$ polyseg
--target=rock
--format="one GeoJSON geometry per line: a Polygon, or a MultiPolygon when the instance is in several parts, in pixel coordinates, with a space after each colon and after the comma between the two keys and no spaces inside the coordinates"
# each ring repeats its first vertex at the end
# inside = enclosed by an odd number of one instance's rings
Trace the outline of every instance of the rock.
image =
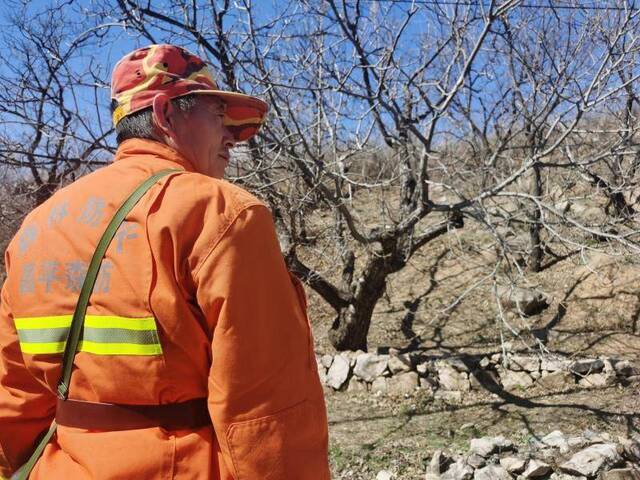
{"type": "Polygon", "coordinates": [[[467,374],[470,370],[466,363],[461,359],[459,358],[450,358],[443,362],[456,370],[460,372],[467,372],[467,374]]]}
{"type": "Polygon", "coordinates": [[[442,480],[469,480],[473,479],[474,469],[469,465],[465,463],[463,459],[458,459],[455,463],[451,465],[449,469],[439,477],[442,480]]]}
{"type": "Polygon", "coordinates": [[[640,480],[640,471],[627,468],[622,469],[616,469],[605,472],[602,475],[602,480],[640,480]]]}
{"type": "Polygon", "coordinates": [[[416,367],[416,371],[421,375],[426,375],[429,370],[429,362],[420,362],[416,367]]]}
{"type": "Polygon", "coordinates": [[[469,377],[470,386],[472,390],[489,390],[491,391],[500,388],[500,381],[498,375],[494,371],[490,370],[476,370],[470,374],[469,377]]]}
{"type": "Polygon", "coordinates": [[[579,436],[575,436],[573,437],[569,437],[567,440],[568,445],[569,449],[581,448],[586,446],[589,443],[583,437],[579,436]]]}
{"type": "Polygon", "coordinates": [[[530,460],[526,469],[523,473],[522,476],[527,479],[532,478],[537,478],[542,477],[550,473],[552,469],[549,465],[536,459],[530,460]]]}
{"type": "Polygon", "coordinates": [[[583,433],[583,437],[589,445],[600,443],[607,443],[607,442],[611,443],[611,437],[608,433],[604,432],[596,432],[587,429],[583,433]]]}
{"type": "Polygon", "coordinates": [[[602,480],[640,480],[640,470],[633,470],[629,468],[619,468],[621,469],[611,470],[602,474],[602,480]]]}
{"type": "Polygon", "coordinates": [[[431,396],[432,396],[434,392],[434,386],[432,382],[429,379],[420,377],[419,380],[419,388],[424,392],[422,393],[426,393],[431,396]]]}
{"type": "Polygon", "coordinates": [[[362,353],[356,357],[356,362],[354,368],[354,375],[368,382],[373,382],[375,378],[381,376],[387,368],[389,359],[389,355],[379,355],[371,353],[362,353]]]}
{"type": "Polygon", "coordinates": [[[480,360],[479,364],[480,368],[485,369],[490,366],[491,362],[489,358],[488,357],[484,357],[480,360]]]}
{"type": "Polygon", "coordinates": [[[490,465],[475,471],[474,476],[474,480],[512,480],[512,478],[506,470],[500,466],[494,465],[490,465]]]}
{"type": "Polygon", "coordinates": [[[485,466],[486,462],[486,459],[476,453],[471,453],[473,454],[468,455],[466,459],[466,463],[475,469],[481,468],[481,467],[485,466]]]}
{"type": "Polygon", "coordinates": [[[549,478],[549,480],[587,480],[587,478],[583,476],[574,476],[556,472],[552,474],[549,478]]]}
{"type": "Polygon", "coordinates": [[[533,380],[530,375],[525,372],[516,372],[509,370],[499,369],[500,378],[502,385],[505,390],[511,390],[519,388],[527,388],[533,384],[533,380]]]}
{"type": "Polygon", "coordinates": [[[525,468],[526,464],[526,460],[518,457],[513,456],[510,456],[500,459],[500,465],[508,472],[513,474],[517,474],[523,472],[525,468]]]}
{"type": "Polygon", "coordinates": [[[430,462],[429,466],[427,468],[428,473],[439,474],[443,472],[446,464],[447,463],[447,459],[444,454],[442,450],[436,450],[433,455],[430,462]]]}
{"type": "Polygon", "coordinates": [[[353,377],[352,377],[349,382],[347,389],[348,392],[365,392],[368,390],[367,385],[367,383],[360,379],[353,377]]]}
{"type": "Polygon", "coordinates": [[[504,309],[518,312],[526,316],[530,316],[540,313],[549,306],[548,299],[543,293],[533,289],[514,287],[499,287],[497,293],[504,309]]]}
{"type": "Polygon", "coordinates": [[[509,357],[509,369],[516,371],[536,372],[540,370],[540,362],[539,358],[531,356],[517,355],[513,355],[509,357]]]}
{"type": "Polygon", "coordinates": [[[630,462],[634,464],[640,465],[640,440],[624,439],[619,442],[623,449],[623,456],[630,462]]]}
{"type": "Polygon", "coordinates": [[[372,393],[380,392],[382,393],[386,393],[387,391],[387,379],[383,377],[377,377],[371,384],[371,385],[370,389],[372,393]]]}
{"type": "Polygon", "coordinates": [[[536,380],[536,384],[547,390],[556,391],[562,391],[575,386],[575,380],[574,375],[567,371],[560,370],[545,374],[536,380]]]}
{"type": "Polygon", "coordinates": [[[412,367],[411,359],[408,354],[400,354],[396,355],[391,355],[388,360],[388,367],[392,374],[395,374],[401,372],[407,372],[411,371],[412,367]]]}
{"type": "Polygon", "coordinates": [[[604,362],[600,359],[585,359],[576,361],[571,364],[570,369],[573,372],[582,375],[597,373],[601,372],[604,366],[604,362]]]}
{"type": "Polygon", "coordinates": [[[327,376],[326,374],[326,370],[324,366],[320,365],[318,369],[318,374],[322,385],[326,385],[327,376]]]}
{"type": "Polygon", "coordinates": [[[567,370],[570,364],[570,362],[565,359],[561,357],[553,357],[543,356],[541,359],[541,370],[553,372],[563,370],[567,370]]]}
{"type": "Polygon", "coordinates": [[[390,472],[386,470],[382,470],[378,472],[376,476],[376,480],[390,480],[394,479],[394,477],[391,472],[390,472]]]}
{"type": "Polygon", "coordinates": [[[343,355],[336,355],[331,366],[327,372],[326,384],[336,390],[339,390],[345,383],[350,373],[350,359],[343,355]]]}
{"type": "Polygon", "coordinates": [[[513,443],[509,440],[502,436],[495,437],[485,437],[472,439],[470,443],[470,452],[475,453],[485,458],[492,454],[505,451],[509,451],[513,449],[513,443]]]}
{"type": "Polygon", "coordinates": [[[541,440],[542,443],[548,446],[561,449],[568,449],[568,444],[566,436],[560,431],[556,430],[543,437],[541,440]]]}
{"type": "Polygon", "coordinates": [[[324,367],[328,369],[331,365],[333,361],[333,356],[328,354],[326,354],[321,357],[321,362],[324,367]]]}
{"type": "Polygon", "coordinates": [[[579,385],[585,388],[599,388],[608,386],[612,385],[615,381],[615,377],[604,373],[594,373],[585,376],[578,381],[579,385]]]}
{"type": "Polygon", "coordinates": [[[458,371],[450,365],[446,363],[438,363],[437,368],[439,384],[442,389],[453,391],[463,391],[465,392],[470,391],[470,385],[467,373],[458,371]]]}
{"type": "Polygon", "coordinates": [[[590,477],[597,475],[603,469],[617,466],[623,461],[614,444],[610,443],[606,444],[597,444],[589,447],[574,454],[569,461],[562,464],[559,467],[562,472],[590,477]]]}
{"type": "Polygon", "coordinates": [[[388,392],[393,395],[401,395],[414,393],[415,390],[418,385],[418,374],[415,372],[404,372],[390,377],[387,382],[388,392]]]}
{"type": "Polygon", "coordinates": [[[621,361],[614,363],[614,369],[619,376],[623,377],[627,377],[636,375],[640,375],[640,367],[636,366],[626,359],[625,361],[621,361]]]}

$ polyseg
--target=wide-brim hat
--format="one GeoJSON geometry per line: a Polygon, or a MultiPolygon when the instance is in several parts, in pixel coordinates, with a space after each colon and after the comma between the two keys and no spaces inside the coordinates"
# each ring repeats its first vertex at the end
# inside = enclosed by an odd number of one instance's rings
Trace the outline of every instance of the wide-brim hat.
{"type": "Polygon", "coordinates": [[[246,140],[255,135],[265,120],[269,105],[259,98],[242,93],[220,90],[205,62],[185,49],[174,45],[160,44],[140,48],[124,56],[115,66],[112,73],[111,96],[114,108],[113,121],[115,126],[125,116],[151,106],[154,98],[159,93],[164,93],[171,99],[194,93],[212,95],[222,98],[226,104],[224,123],[238,142],[246,140]]]}

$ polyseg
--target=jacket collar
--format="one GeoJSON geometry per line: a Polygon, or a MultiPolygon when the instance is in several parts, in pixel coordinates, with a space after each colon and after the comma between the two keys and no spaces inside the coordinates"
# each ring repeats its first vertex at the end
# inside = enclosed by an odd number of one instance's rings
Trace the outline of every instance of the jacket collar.
{"type": "Polygon", "coordinates": [[[191,162],[176,150],[167,145],[157,141],[137,138],[126,140],[119,145],[116,151],[113,161],[116,162],[126,160],[133,157],[146,156],[150,156],[179,165],[187,171],[192,172],[196,172],[191,162]]]}

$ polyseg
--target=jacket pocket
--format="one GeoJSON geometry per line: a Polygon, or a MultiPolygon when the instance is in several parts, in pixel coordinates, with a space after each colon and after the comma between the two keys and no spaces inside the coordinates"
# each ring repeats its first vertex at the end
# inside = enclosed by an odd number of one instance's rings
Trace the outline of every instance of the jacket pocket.
{"type": "Polygon", "coordinates": [[[322,411],[309,400],[305,400],[275,414],[251,420],[231,424],[227,431],[227,440],[236,473],[236,480],[316,480],[328,478],[328,469],[326,445],[327,437],[326,421],[322,411]]]}

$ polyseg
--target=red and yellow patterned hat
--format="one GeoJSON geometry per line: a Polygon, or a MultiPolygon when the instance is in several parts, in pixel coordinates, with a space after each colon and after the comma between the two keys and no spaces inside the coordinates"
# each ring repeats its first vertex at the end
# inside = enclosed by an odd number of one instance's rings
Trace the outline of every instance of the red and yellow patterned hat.
{"type": "Polygon", "coordinates": [[[173,98],[195,93],[214,95],[222,98],[226,104],[224,123],[232,133],[237,141],[243,141],[255,135],[265,119],[268,107],[265,102],[255,97],[239,93],[219,90],[210,71],[203,60],[180,47],[166,44],[149,46],[135,50],[124,57],[115,65],[112,74],[111,97],[116,106],[113,115],[114,126],[126,115],[151,106],[154,98],[158,93],[164,93],[173,98]]]}

